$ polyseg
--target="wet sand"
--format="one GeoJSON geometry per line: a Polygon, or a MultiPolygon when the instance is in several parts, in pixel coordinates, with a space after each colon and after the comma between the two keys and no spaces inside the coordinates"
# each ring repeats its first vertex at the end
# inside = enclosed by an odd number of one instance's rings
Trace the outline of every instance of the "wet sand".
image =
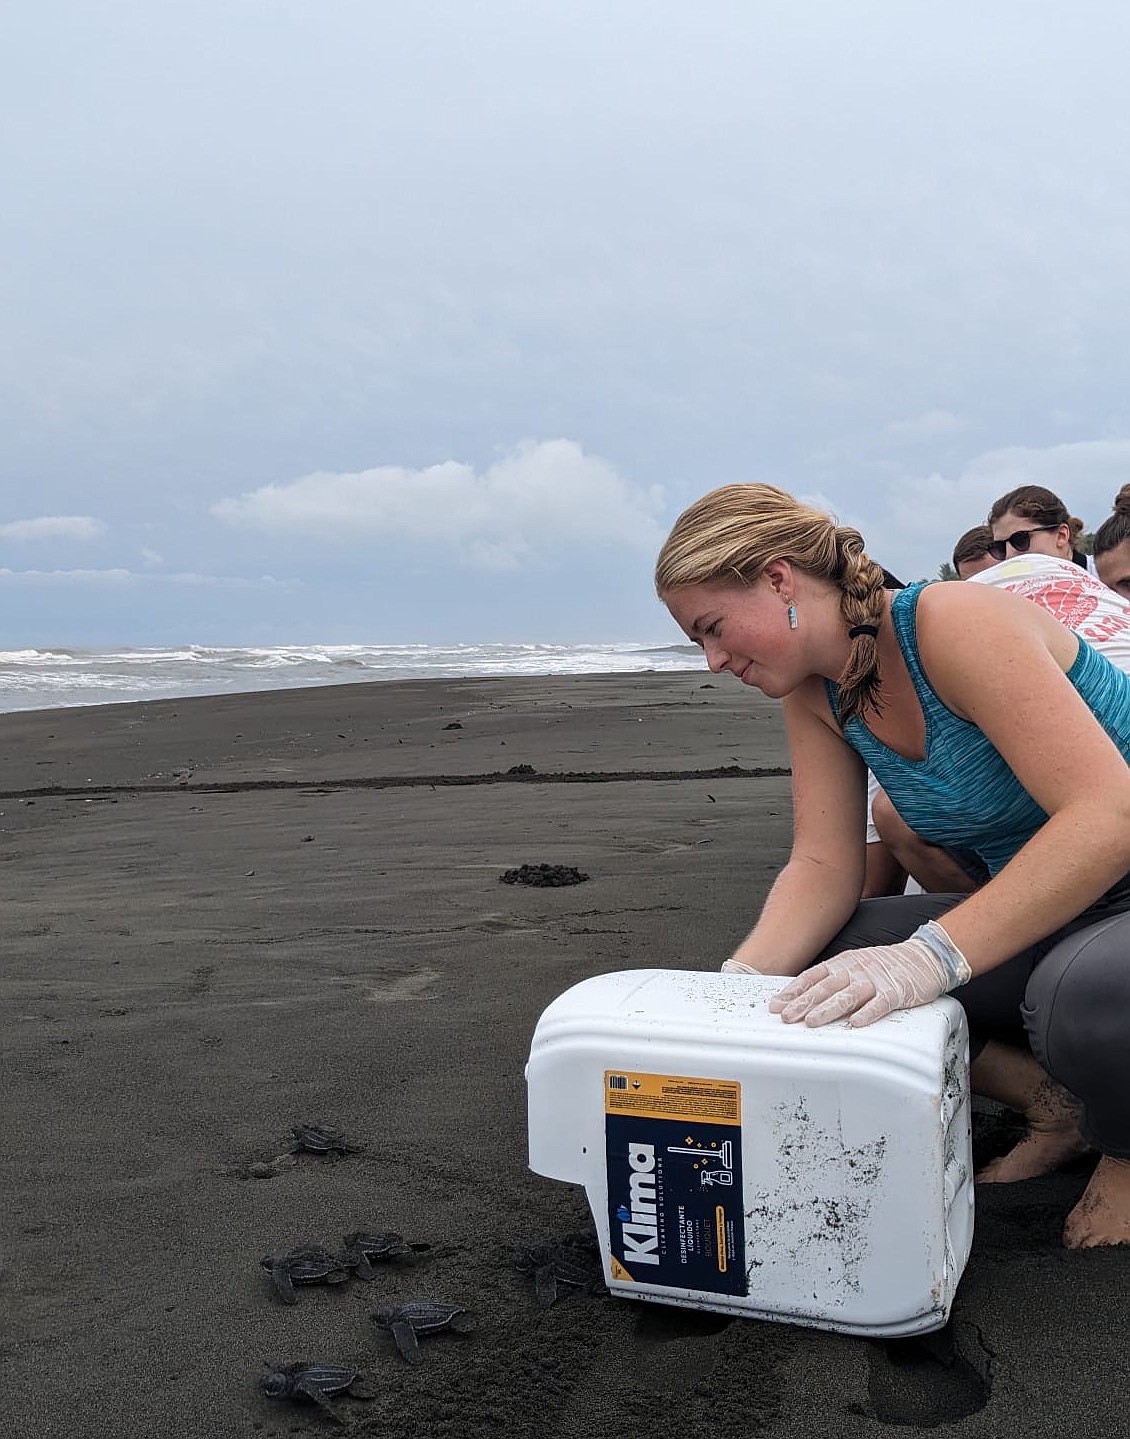
{"type": "Polygon", "coordinates": [[[5,1434],[36,1436],[241,1436],[335,1432],[316,1411],[272,1405],[255,1392],[264,1359],[335,1358],[365,1368],[378,1388],[372,1402],[340,1401],[358,1433],[436,1439],[484,1436],[864,1436],[932,1430],[955,1436],[1107,1436],[1125,1428],[1130,1250],[1069,1256],[1057,1236],[1087,1171],[981,1193],[975,1247],[947,1338],[926,1353],[786,1326],[735,1322],[575,1293],[544,1310],[509,1260],[514,1243],[586,1222],[582,1194],[527,1171],[523,1067],[538,1014],[564,988],[594,973],[638,967],[715,968],[754,915],[789,841],[787,758],[777,707],[751,693],[686,674],[372,685],[0,716],[0,861],[6,882],[0,1037],[4,1058],[3,1259],[0,1271],[0,1410],[5,1434]],[[436,1247],[415,1268],[395,1266],[374,1283],[304,1288],[293,1308],[275,1298],[258,1258],[304,1240],[331,1244],[357,1227],[389,1228],[436,1247]],[[479,1315],[476,1333],[425,1339],[424,1363],[409,1367],[366,1318],[378,1303],[424,1291],[467,1304],[479,1315]],[[330,1122],[366,1148],[338,1162],[306,1156],[276,1163],[301,1120],[330,1122]],[[575,866],[591,878],[570,888],[527,888],[498,878],[523,863],[575,866]]]}

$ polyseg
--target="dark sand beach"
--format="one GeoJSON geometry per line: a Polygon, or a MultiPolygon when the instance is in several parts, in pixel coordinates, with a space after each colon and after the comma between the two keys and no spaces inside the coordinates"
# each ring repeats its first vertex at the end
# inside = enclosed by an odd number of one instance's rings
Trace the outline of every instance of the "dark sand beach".
{"type": "Polygon", "coordinates": [[[1087,1170],[980,1193],[975,1249],[957,1298],[949,1347],[932,1355],[790,1326],[724,1320],[573,1292],[546,1309],[510,1262],[515,1243],[586,1222],[583,1195],[527,1170],[524,1065],[537,1016],[564,988],[594,973],[638,967],[715,968],[744,930],[786,854],[790,831],[786,749],[777,708],[752,693],[693,674],[380,684],[0,717],[4,961],[0,975],[3,1088],[0,1432],[17,1436],[172,1436],[177,1439],[335,1432],[318,1411],[273,1405],[255,1392],[264,1359],[334,1358],[366,1369],[378,1389],[371,1402],[340,1401],[358,1432],[401,1439],[476,1436],[877,1436],[883,1433],[1095,1438],[1127,1432],[1130,1250],[1067,1255],[1057,1237],[1087,1170]],[[359,1227],[395,1230],[435,1248],[414,1267],[393,1266],[375,1282],[303,1288],[293,1308],[274,1296],[259,1256],[307,1240],[331,1244],[359,1227]],[[367,1317],[378,1304],[424,1291],[475,1309],[477,1332],[425,1339],[424,1363],[409,1367],[367,1317]],[[341,1160],[277,1161],[298,1120],[332,1123],[366,1148],[341,1160]],[[552,889],[499,884],[500,873],[523,863],[578,866],[588,882],[552,889]]]}

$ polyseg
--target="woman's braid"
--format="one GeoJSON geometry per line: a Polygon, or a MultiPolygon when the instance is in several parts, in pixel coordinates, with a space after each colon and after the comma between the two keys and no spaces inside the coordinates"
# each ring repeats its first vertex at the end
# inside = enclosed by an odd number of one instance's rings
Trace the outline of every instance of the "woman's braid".
{"type": "MultiPolygon", "coordinates": [[[[841,612],[849,630],[861,624],[877,628],[884,622],[884,571],[865,554],[863,537],[855,529],[837,526],[836,540],[839,568],[838,580],[841,588],[841,612]]],[[[861,634],[852,639],[848,662],[838,680],[841,725],[865,708],[878,709],[881,678],[878,637],[861,634]]]]}

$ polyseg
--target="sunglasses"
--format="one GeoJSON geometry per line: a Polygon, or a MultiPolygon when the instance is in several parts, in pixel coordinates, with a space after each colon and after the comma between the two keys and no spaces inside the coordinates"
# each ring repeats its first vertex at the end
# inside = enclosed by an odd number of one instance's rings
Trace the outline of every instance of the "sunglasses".
{"type": "Polygon", "coordinates": [[[986,548],[989,555],[998,562],[1004,560],[1009,546],[1018,554],[1029,552],[1032,535],[1036,532],[1058,530],[1060,525],[1054,524],[1021,529],[1004,539],[991,541],[986,548]]]}

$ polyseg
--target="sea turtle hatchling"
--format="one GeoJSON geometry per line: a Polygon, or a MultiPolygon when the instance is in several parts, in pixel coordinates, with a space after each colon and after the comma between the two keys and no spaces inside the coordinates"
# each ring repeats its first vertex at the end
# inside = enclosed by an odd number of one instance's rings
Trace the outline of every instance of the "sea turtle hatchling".
{"type": "Polygon", "coordinates": [[[260,1262],[263,1269],[267,1270],[283,1303],[292,1304],[297,1302],[296,1284],[324,1283],[334,1285],[345,1281],[350,1277],[351,1267],[341,1259],[320,1245],[298,1245],[288,1251],[265,1255],[260,1262]]]}
{"type": "Polygon", "coordinates": [[[259,1379],[259,1390],[265,1397],[278,1400],[307,1400],[317,1405],[336,1422],[342,1424],[347,1422],[330,1401],[332,1396],[346,1394],[355,1399],[364,1400],[375,1398],[377,1391],[369,1385],[359,1370],[352,1366],[322,1361],[298,1361],[284,1365],[267,1363],[268,1372],[259,1379]]]}
{"type": "Polygon", "coordinates": [[[389,1231],[356,1231],[344,1236],[342,1259],[361,1280],[370,1281],[378,1277],[374,1264],[384,1264],[401,1257],[411,1259],[430,1250],[431,1246],[425,1243],[407,1243],[400,1234],[389,1231]]]}
{"type": "Polygon", "coordinates": [[[380,1308],[370,1316],[378,1327],[390,1330],[402,1357],[410,1363],[419,1363],[422,1358],[416,1336],[450,1329],[458,1333],[469,1333],[475,1326],[474,1316],[462,1306],[449,1302],[424,1298],[414,1298],[400,1303],[380,1308]]]}
{"type": "Polygon", "coordinates": [[[515,1254],[515,1266],[520,1273],[533,1277],[538,1303],[547,1307],[556,1301],[563,1285],[594,1291],[604,1288],[598,1246],[587,1232],[565,1235],[558,1239],[525,1244],[515,1254]]]}
{"type": "Polygon", "coordinates": [[[292,1126],[292,1142],[289,1153],[294,1154],[304,1152],[321,1155],[332,1155],[335,1159],[345,1157],[348,1153],[362,1152],[363,1146],[348,1141],[341,1132],[320,1124],[301,1123],[292,1126]]]}

